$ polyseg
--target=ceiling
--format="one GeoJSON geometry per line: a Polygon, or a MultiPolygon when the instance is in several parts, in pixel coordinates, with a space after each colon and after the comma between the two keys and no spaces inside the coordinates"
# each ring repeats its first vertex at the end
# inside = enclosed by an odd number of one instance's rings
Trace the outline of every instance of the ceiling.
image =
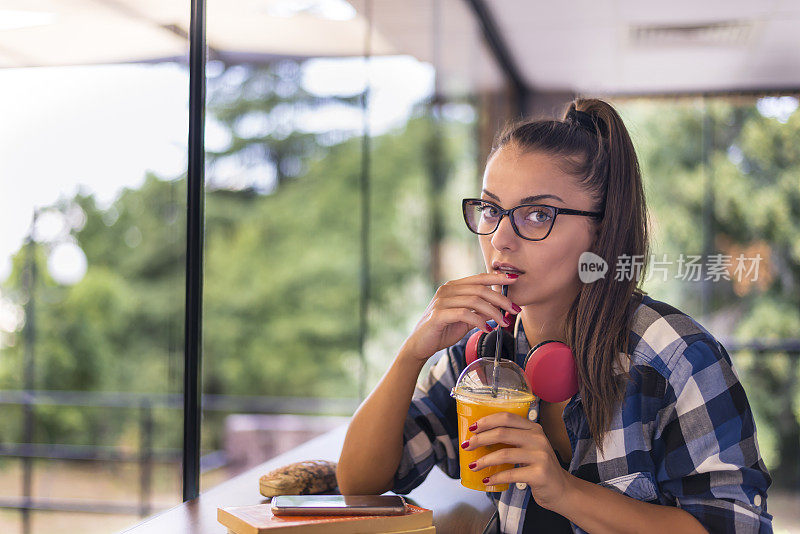
{"type": "MultiPolygon", "coordinates": [[[[773,90],[800,91],[800,0],[672,0],[665,2],[634,0],[574,0],[548,1],[518,0],[439,0],[443,28],[458,20],[462,30],[446,33],[446,49],[474,49],[468,23],[463,22],[463,11],[469,8],[471,18],[478,20],[469,4],[482,4],[496,27],[496,32],[523,84],[530,90],[602,94],[699,93],[773,90]]],[[[379,6],[394,5],[391,16],[373,16],[376,29],[387,40],[423,59],[433,61],[429,47],[417,35],[434,15],[435,0],[408,0],[401,2],[372,2],[379,6]]],[[[445,69],[458,70],[447,55],[437,63],[445,69]]],[[[366,0],[350,2],[363,14],[366,0]]],[[[493,85],[492,78],[483,81],[493,85]]]]}
{"type": "MultiPolygon", "coordinates": [[[[484,38],[483,21],[493,21],[498,39],[510,59],[506,72],[515,71],[528,90],[607,94],[637,94],[800,90],[800,0],[672,0],[667,3],[637,0],[564,0],[557,2],[514,0],[351,0],[348,5],[342,0],[207,0],[207,40],[213,55],[235,59],[261,60],[278,56],[362,56],[368,48],[371,54],[410,54],[437,67],[438,80],[446,92],[499,88],[506,79],[484,38]],[[473,4],[483,4],[489,16],[482,20],[477,16],[473,4]],[[365,36],[371,21],[373,32],[368,42],[365,36]]],[[[0,0],[0,68],[151,61],[188,56],[189,0],[0,0]]]]}
{"type": "Polygon", "coordinates": [[[724,91],[800,88],[800,2],[795,0],[673,0],[662,2],[635,0],[570,0],[558,2],[485,0],[510,53],[527,85],[541,90],[570,90],[575,92],[626,93],[713,92],[724,91]]]}
{"type": "MultiPolygon", "coordinates": [[[[152,61],[188,57],[188,40],[190,0],[0,0],[0,68],[152,61]]],[[[235,58],[263,59],[278,56],[302,57],[323,56],[357,56],[363,54],[367,25],[365,20],[343,0],[206,0],[207,40],[211,52],[235,58]],[[317,10],[301,7],[316,4],[342,5],[351,11],[317,10]]],[[[371,44],[375,54],[396,53],[376,32],[371,44]]]]}

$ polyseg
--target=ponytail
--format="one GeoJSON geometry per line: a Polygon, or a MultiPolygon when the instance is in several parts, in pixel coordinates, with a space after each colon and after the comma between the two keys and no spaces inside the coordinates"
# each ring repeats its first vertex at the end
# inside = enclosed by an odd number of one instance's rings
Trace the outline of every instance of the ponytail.
{"type": "Polygon", "coordinates": [[[640,168],[633,144],[620,116],[610,105],[601,100],[587,99],[574,101],[568,109],[583,112],[597,123],[596,148],[589,175],[586,180],[588,189],[602,192],[602,208],[604,214],[592,252],[603,258],[610,266],[606,276],[590,284],[583,284],[568,316],[566,333],[567,343],[574,351],[581,384],[581,398],[592,435],[601,453],[604,434],[610,425],[614,410],[624,397],[624,381],[628,378],[626,362],[619,361],[620,354],[628,358],[628,334],[633,312],[641,294],[639,273],[645,269],[648,252],[648,233],[645,200],[640,168]],[[627,266],[638,266],[617,279],[615,268],[621,259],[628,259],[627,266]]]}

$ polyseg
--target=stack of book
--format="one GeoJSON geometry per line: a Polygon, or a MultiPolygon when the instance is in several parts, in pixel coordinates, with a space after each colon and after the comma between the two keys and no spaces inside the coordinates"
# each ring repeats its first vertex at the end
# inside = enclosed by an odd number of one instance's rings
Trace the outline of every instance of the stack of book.
{"type": "Polygon", "coordinates": [[[370,534],[375,533],[398,534],[435,534],[436,530],[432,525],[432,511],[409,504],[405,515],[302,516],[273,516],[269,504],[247,506],[218,508],[218,522],[227,527],[229,534],[316,534],[370,534]]]}

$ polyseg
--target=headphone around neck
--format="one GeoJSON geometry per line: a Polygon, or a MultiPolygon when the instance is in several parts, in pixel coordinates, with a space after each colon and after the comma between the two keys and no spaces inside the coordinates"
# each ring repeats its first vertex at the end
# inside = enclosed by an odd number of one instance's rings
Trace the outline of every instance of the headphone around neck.
{"type": "MultiPolygon", "coordinates": [[[[547,340],[536,345],[526,354],[522,367],[534,394],[541,399],[550,403],[562,402],[574,396],[579,388],[577,369],[572,351],[567,345],[559,341],[547,340]]],[[[498,328],[488,333],[480,331],[475,332],[468,340],[465,351],[467,365],[482,357],[494,358],[497,335],[502,335],[501,344],[501,357],[514,361],[516,353],[516,340],[521,317],[517,316],[513,331],[509,331],[512,327],[498,328]]],[[[505,318],[510,319],[513,315],[506,313],[505,318]]]]}

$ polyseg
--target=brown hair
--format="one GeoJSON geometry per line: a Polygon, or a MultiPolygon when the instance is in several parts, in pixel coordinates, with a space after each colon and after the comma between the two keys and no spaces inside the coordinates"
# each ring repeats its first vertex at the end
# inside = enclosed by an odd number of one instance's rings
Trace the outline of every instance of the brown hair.
{"type": "Polygon", "coordinates": [[[558,157],[564,171],[576,177],[595,202],[594,211],[604,211],[592,252],[603,258],[610,266],[606,276],[590,284],[583,284],[567,315],[566,341],[575,354],[580,384],[580,394],[593,439],[602,453],[602,442],[617,406],[624,396],[624,384],[628,377],[626,372],[620,373],[618,354],[628,353],[628,332],[635,301],[642,293],[638,273],[616,281],[615,266],[619,258],[641,256],[641,272],[644,271],[649,249],[645,200],[639,164],[632,142],[620,116],[611,105],[599,99],[576,99],[568,107],[562,120],[529,120],[509,125],[496,139],[488,158],[505,146],[512,146],[525,152],[538,151],[558,157]]]}

